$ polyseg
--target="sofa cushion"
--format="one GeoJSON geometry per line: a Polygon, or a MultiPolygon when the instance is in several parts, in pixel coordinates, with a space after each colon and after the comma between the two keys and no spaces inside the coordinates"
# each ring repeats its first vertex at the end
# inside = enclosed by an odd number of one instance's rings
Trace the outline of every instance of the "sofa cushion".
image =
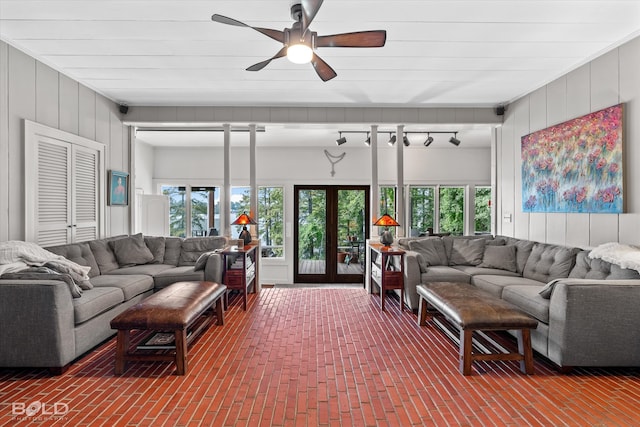
{"type": "Polygon", "coordinates": [[[446,257],[444,245],[441,238],[437,237],[432,237],[420,239],[412,240],[408,242],[410,250],[416,252],[418,255],[417,259],[422,272],[426,272],[429,266],[448,265],[448,261],[446,257]]]}
{"type": "Polygon", "coordinates": [[[576,255],[581,249],[542,243],[535,243],[527,262],[523,271],[523,277],[545,283],[557,278],[567,278],[575,263],[576,255]]]}
{"type": "Polygon", "coordinates": [[[467,274],[471,276],[484,275],[495,275],[515,277],[521,277],[516,273],[511,271],[494,268],[489,268],[478,266],[468,266],[461,265],[452,267],[467,274]]]}
{"type": "Polygon", "coordinates": [[[82,242],[44,248],[51,252],[61,256],[80,265],[91,267],[89,274],[88,272],[89,277],[94,277],[100,274],[100,270],[95,257],[88,242],[82,242]]]}
{"type": "Polygon", "coordinates": [[[549,324],[549,311],[550,301],[540,296],[539,293],[541,287],[536,285],[517,285],[515,286],[509,286],[505,287],[502,293],[502,299],[515,305],[528,314],[540,321],[549,324]]]}
{"type": "Polygon", "coordinates": [[[497,245],[487,245],[485,249],[482,261],[479,265],[479,267],[487,268],[491,268],[515,272],[517,271],[516,253],[517,251],[515,245],[505,245],[501,246],[497,245]]]}
{"type": "Polygon", "coordinates": [[[82,298],[73,299],[74,319],[76,325],[91,319],[100,314],[124,302],[124,297],[121,289],[114,287],[95,287],[84,292],[82,298]]]}
{"type": "Polygon", "coordinates": [[[544,284],[534,280],[521,277],[500,275],[480,275],[471,277],[471,283],[499,298],[502,298],[502,294],[505,287],[513,285],[527,285],[536,286],[540,289],[544,284]]]}
{"type": "Polygon", "coordinates": [[[227,239],[222,236],[212,236],[210,237],[201,237],[187,238],[182,241],[182,245],[179,262],[178,263],[179,266],[193,266],[203,252],[212,251],[216,249],[220,249],[225,247],[227,243],[227,239]]]}
{"type": "Polygon", "coordinates": [[[127,237],[127,236],[122,235],[120,236],[116,236],[104,239],[93,240],[88,243],[93,253],[100,270],[100,274],[105,274],[120,267],[109,243],[110,241],[127,237]]]}
{"type": "Polygon", "coordinates": [[[180,258],[180,254],[182,245],[182,239],[177,237],[166,237],[165,240],[165,250],[164,259],[162,263],[169,265],[177,266],[180,258]]]}
{"type": "Polygon", "coordinates": [[[112,248],[120,267],[145,264],[153,260],[154,256],[146,245],[144,239],[143,235],[140,233],[125,238],[112,241],[109,243],[112,248]]]}
{"type": "Polygon", "coordinates": [[[144,275],[153,276],[162,272],[169,269],[175,268],[174,266],[165,264],[145,264],[141,265],[138,265],[120,268],[109,272],[108,275],[144,275]]]}
{"type": "Polygon", "coordinates": [[[163,263],[165,254],[165,237],[159,236],[160,237],[149,236],[145,236],[144,239],[146,245],[152,254],[153,258],[149,263],[155,264],[159,264],[163,263]]]}
{"type": "Polygon", "coordinates": [[[504,236],[496,236],[496,239],[500,238],[505,240],[505,245],[514,245],[516,248],[516,264],[517,268],[516,273],[522,274],[528,259],[534,246],[535,242],[527,240],[523,240],[515,238],[504,236]]]}
{"type": "Polygon", "coordinates": [[[158,274],[153,277],[155,289],[157,290],[163,288],[180,281],[204,281],[204,270],[195,271],[193,266],[180,266],[174,268],[168,269],[158,274]]]}
{"type": "Polygon", "coordinates": [[[449,259],[449,265],[478,265],[482,262],[486,244],[485,239],[454,239],[451,252],[449,259]]]}
{"type": "Polygon", "coordinates": [[[117,288],[121,290],[125,301],[127,301],[136,296],[153,289],[154,287],[154,282],[152,277],[147,275],[110,275],[102,275],[91,279],[92,282],[95,288],[102,287],[117,288]]]}
{"type": "Polygon", "coordinates": [[[421,283],[444,281],[457,282],[470,283],[471,276],[451,266],[430,266],[427,272],[422,273],[420,276],[421,283]]]}
{"type": "Polygon", "coordinates": [[[580,251],[576,257],[576,263],[569,275],[570,278],[597,279],[607,280],[632,279],[640,279],[640,273],[636,270],[624,268],[600,259],[592,259],[588,256],[590,251],[580,251]]]}

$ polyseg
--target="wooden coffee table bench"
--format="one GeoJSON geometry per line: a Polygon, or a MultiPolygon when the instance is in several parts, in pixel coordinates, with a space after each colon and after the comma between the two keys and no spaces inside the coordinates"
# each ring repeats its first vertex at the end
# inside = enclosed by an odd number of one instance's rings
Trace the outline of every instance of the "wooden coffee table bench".
{"type": "Polygon", "coordinates": [[[520,368],[523,373],[534,374],[533,359],[530,334],[530,329],[537,327],[537,321],[507,302],[493,296],[467,283],[445,282],[432,282],[416,286],[420,299],[418,321],[419,326],[426,325],[428,304],[430,304],[460,329],[460,340],[459,363],[460,370],[463,375],[471,375],[472,362],[476,360],[511,360],[520,361],[520,368]],[[477,354],[473,352],[472,336],[474,331],[487,331],[489,330],[515,330],[518,344],[518,353],[503,353],[477,354]]]}
{"type": "Polygon", "coordinates": [[[214,315],[207,310],[215,307],[215,315],[218,325],[224,324],[224,314],[222,300],[226,290],[226,286],[218,283],[203,281],[201,282],[178,282],[160,290],[117,316],[111,322],[111,327],[118,330],[117,335],[115,366],[115,374],[119,375],[124,372],[127,361],[175,361],[177,375],[185,375],[187,371],[187,352],[188,344],[212,322],[214,315]],[[157,350],[151,353],[130,348],[130,330],[162,331],[174,333],[175,350],[170,353],[159,354],[157,350]]]}

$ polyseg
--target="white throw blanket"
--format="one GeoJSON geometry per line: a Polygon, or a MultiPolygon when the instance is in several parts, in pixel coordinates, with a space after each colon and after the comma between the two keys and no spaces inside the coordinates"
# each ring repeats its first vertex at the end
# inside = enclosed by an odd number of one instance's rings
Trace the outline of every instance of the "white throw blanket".
{"type": "Polygon", "coordinates": [[[640,248],[630,245],[622,244],[615,242],[611,242],[600,245],[590,251],[589,258],[596,259],[600,259],[619,266],[623,268],[632,269],[640,272],[640,248]]]}
{"type": "Polygon", "coordinates": [[[16,272],[27,268],[30,266],[43,266],[45,265],[56,272],[70,275],[75,283],[82,287],[89,279],[88,274],[91,268],[87,266],[82,266],[63,257],[46,250],[34,243],[21,241],[6,241],[0,243],[0,275],[7,272],[16,272]]]}

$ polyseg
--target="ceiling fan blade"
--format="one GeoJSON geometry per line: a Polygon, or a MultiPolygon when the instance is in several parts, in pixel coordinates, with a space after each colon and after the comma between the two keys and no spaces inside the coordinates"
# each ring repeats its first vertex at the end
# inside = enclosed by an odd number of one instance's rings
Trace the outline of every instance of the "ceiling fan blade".
{"type": "Polygon", "coordinates": [[[272,60],[280,58],[287,55],[286,54],[287,48],[283,47],[278,53],[269,59],[266,60],[253,65],[246,69],[248,71],[258,71],[262,69],[268,65],[272,60]]]}
{"type": "Polygon", "coordinates": [[[376,30],[374,31],[366,31],[346,33],[323,36],[318,36],[316,40],[316,47],[381,47],[385,45],[386,39],[386,30],[376,30]]]}
{"type": "Polygon", "coordinates": [[[244,23],[228,17],[216,14],[211,17],[212,21],[229,25],[251,28],[279,42],[284,43],[284,32],[282,31],[264,28],[258,27],[253,27],[244,23]]]}
{"type": "Polygon", "coordinates": [[[337,76],[337,73],[323,60],[316,54],[314,52],[311,62],[319,77],[325,82],[337,76]]]}
{"type": "Polygon", "coordinates": [[[304,34],[315,17],[317,13],[323,2],[323,0],[301,0],[302,12],[302,26],[301,33],[304,34]]]}

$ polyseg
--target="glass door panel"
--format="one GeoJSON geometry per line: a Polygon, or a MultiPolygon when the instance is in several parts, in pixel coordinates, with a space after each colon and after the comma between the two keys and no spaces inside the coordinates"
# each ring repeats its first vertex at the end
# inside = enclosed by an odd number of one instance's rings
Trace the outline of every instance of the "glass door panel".
{"type": "Polygon", "coordinates": [[[325,275],[327,271],[326,258],[327,260],[326,245],[327,215],[327,191],[322,189],[300,189],[297,198],[297,244],[297,256],[298,272],[310,276],[325,275]]]}
{"type": "Polygon", "coordinates": [[[357,190],[345,189],[343,190],[338,190],[337,223],[337,245],[338,259],[337,272],[340,275],[346,275],[353,274],[360,275],[364,273],[364,252],[365,238],[368,226],[365,222],[365,190],[357,190]]]}

